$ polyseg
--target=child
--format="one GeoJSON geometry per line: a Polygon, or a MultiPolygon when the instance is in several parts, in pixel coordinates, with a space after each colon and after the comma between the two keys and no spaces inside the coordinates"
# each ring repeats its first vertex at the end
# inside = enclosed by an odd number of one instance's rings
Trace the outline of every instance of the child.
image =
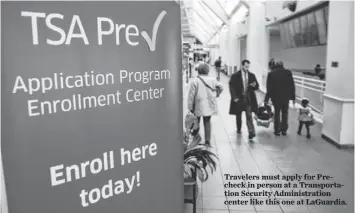
{"type": "Polygon", "coordinates": [[[311,138],[310,129],[311,124],[312,126],[313,120],[313,115],[312,115],[310,107],[308,107],[309,101],[307,98],[303,98],[301,102],[301,106],[299,109],[299,118],[298,116],[299,123],[298,134],[301,135],[301,133],[303,125],[307,126],[306,127],[307,133],[307,137],[308,139],[311,138]]]}

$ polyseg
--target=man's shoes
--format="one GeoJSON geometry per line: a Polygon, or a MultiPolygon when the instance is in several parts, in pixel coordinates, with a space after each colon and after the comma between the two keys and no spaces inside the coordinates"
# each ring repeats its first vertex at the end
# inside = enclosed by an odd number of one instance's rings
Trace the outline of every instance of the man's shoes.
{"type": "Polygon", "coordinates": [[[297,134],[300,135],[301,135],[301,131],[298,131],[297,134]]]}
{"type": "Polygon", "coordinates": [[[210,146],[211,146],[211,145],[210,141],[205,141],[205,145],[210,146]]]}
{"type": "Polygon", "coordinates": [[[309,135],[308,133],[306,137],[308,138],[306,139],[308,139],[312,138],[311,137],[310,133],[309,135]]]}
{"type": "Polygon", "coordinates": [[[282,135],[285,136],[287,135],[287,132],[282,132],[282,135]]]}
{"type": "Polygon", "coordinates": [[[241,134],[241,130],[237,130],[237,134],[241,134]]]}
{"type": "Polygon", "coordinates": [[[280,136],[280,133],[278,132],[274,132],[275,137],[276,136],[280,136]]]}

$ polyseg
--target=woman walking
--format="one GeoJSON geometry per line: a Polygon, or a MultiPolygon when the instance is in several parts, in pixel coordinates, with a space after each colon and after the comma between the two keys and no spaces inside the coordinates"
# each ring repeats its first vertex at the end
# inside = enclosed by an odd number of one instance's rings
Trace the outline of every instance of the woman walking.
{"type": "MultiPolygon", "coordinates": [[[[222,85],[213,77],[208,76],[209,72],[209,65],[202,63],[197,68],[198,73],[197,77],[192,79],[188,96],[188,107],[189,111],[195,115],[198,119],[198,124],[203,116],[203,120],[205,132],[205,144],[210,146],[211,138],[211,116],[216,115],[218,111],[217,110],[217,98],[223,89],[222,85]]],[[[198,130],[197,131],[195,134],[197,134],[198,130]]]]}

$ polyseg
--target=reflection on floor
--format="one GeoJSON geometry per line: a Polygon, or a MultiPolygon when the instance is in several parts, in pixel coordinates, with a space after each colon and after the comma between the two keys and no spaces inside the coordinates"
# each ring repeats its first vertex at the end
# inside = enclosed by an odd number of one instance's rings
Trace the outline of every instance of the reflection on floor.
{"type": "MultiPolygon", "coordinates": [[[[297,128],[296,111],[290,110],[289,122],[290,128],[288,136],[274,137],[271,125],[269,129],[257,126],[255,142],[248,142],[248,136],[246,126],[244,122],[241,136],[236,134],[235,117],[228,114],[230,98],[228,86],[228,77],[222,75],[221,82],[225,89],[219,100],[219,115],[212,118],[213,143],[213,151],[219,156],[219,165],[217,171],[204,183],[199,183],[199,191],[197,209],[197,213],[225,213],[229,212],[242,213],[250,213],[254,212],[269,213],[273,212],[298,213],[349,213],[353,212],[354,204],[354,158],[353,151],[343,150],[338,149],[321,138],[321,126],[317,125],[313,126],[311,139],[296,134],[297,128]],[[228,182],[222,175],[227,174],[239,175],[243,174],[256,175],[267,175],[278,174],[282,175],[305,174],[322,174],[334,177],[333,181],[343,184],[343,188],[339,189],[323,189],[332,193],[331,201],[337,198],[347,200],[348,206],[316,206],[296,205],[292,206],[282,205],[225,205],[223,201],[242,199],[249,200],[251,197],[226,197],[224,193],[224,183],[228,182]]],[[[185,204],[185,213],[192,213],[192,204],[185,204]]],[[[186,111],[186,95],[189,85],[185,83],[184,88],[185,97],[184,101],[185,113],[186,111]]],[[[262,100],[263,96],[260,92],[258,101],[262,100]]],[[[211,69],[211,75],[216,75],[212,67],[211,69]]],[[[282,197],[278,200],[286,199],[282,197]]],[[[278,183],[284,183],[279,180],[278,183]]]]}

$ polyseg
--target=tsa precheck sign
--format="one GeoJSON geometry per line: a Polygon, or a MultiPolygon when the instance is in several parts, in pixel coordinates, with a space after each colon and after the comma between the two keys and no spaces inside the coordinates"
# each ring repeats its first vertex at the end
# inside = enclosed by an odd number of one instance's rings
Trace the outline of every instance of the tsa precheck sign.
{"type": "MultiPolygon", "coordinates": [[[[51,13],[47,14],[42,12],[25,11],[21,11],[21,16],[30,18],[31,23],[32,35],[32,39],[33,45],[39,45],[38,34],[38,19],[41,18],[45,19],[46,26],[50,29],[60,34],[60,39],[54,40],[47,38],[45,42],[49,45],[70,45],[73,38],[81,38],[86,46],[90,44],[88,37],[86,33],[79,15],[73,15],[72,17],[70,26],[67,34],[63,29],[53,24],[52,19],[58,19],[62,20],[66,17],[59,13],[51,13]],[[74,29],[77,27],[79,29],[79,33],[74,33],[74,29]]],[[[149,47],[150,51],[155,51],[157,34],[160,24],[167,12],[163,10],[158,16],[153,26],[152,33],[150,37],[146,31],[139,31],[137,26],[133,24],[128,25],[124,24],[115,24],[111,18],[105,17],[97,17],[97,42],[100,46],[103,44],[103,36],[115,35],[116,45],[120,45],[121,38],[124,38],[127,44],[134,46],[140,45],[138,41],[131,41],[131,37],[136,37],[141,35],[144,39],[149,47]],[[105,23],[109,26],[107,30],[104,30],[105,23]]]]}
{"type": "Polygon", "coordinates": [[[180,7],[175,1],[142,1],[92,2],[2,2],[1,12],[2,26],[2,129],[2,154],[9,213],[25,213],[29,212],[44,213],[81,212],[90,213],[118,211],[123,213],[140,212],[154,213],[163,212],[179,213],[183,211],[183,171],[181,166],[183,151],[181,147],[182,137],[182,126],[175,123],[182,122],[182,111],[180,103],[182,99],[181,58],[181,40],[180,27],[180,7]]]}

